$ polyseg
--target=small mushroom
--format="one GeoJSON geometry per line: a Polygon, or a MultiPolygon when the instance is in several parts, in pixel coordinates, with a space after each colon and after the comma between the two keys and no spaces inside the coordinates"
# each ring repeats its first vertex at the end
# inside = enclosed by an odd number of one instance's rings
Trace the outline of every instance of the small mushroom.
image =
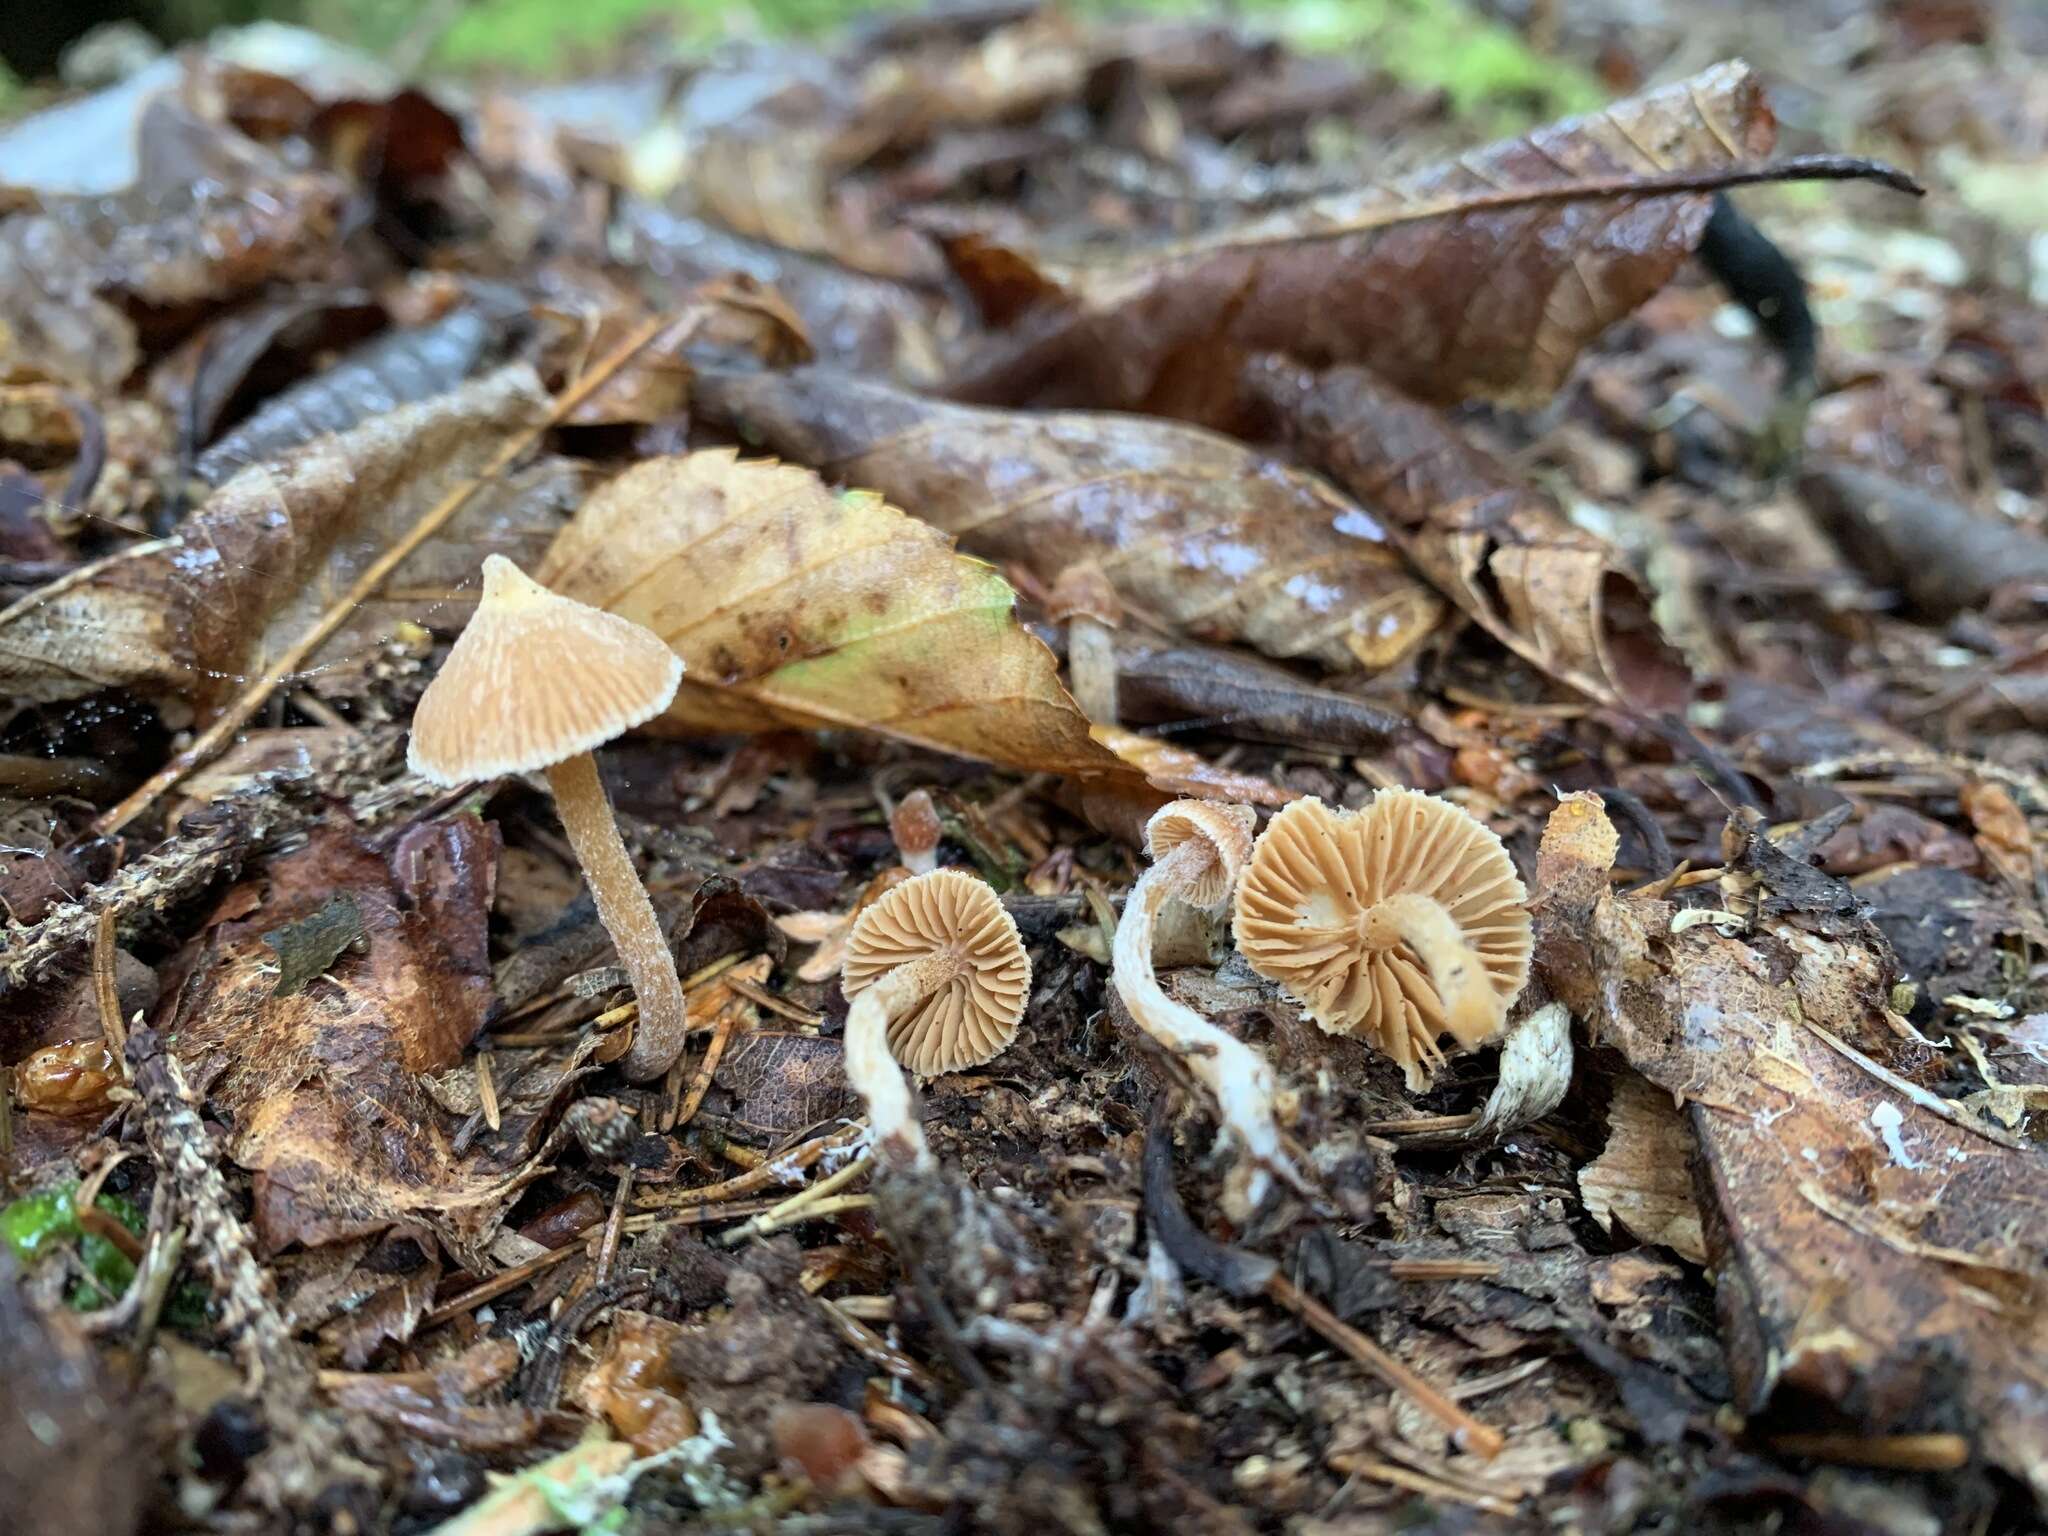
{"type": "Polygon", "coordinates": [[[1283,986],[1326,1031],[1360,1034],[1404,1067],[1411,1088],[1421,1088],[1444,1056],[1437,1039],[1446,1032],[1467,1049],[1497,1036],[1527,980],[1533,941],[1526,892],[1499,837],[1461,807],[1419,791],[1389,788],[1359,812],[1339,814],[1315,798],[1295,802],[1276,814],[1260,839],[1238,890],[1233,930],[1240,952],[1256,971],[1283,986]]]}
{"type": "Polygon", "coordinates": [[[632,1080],[645,1081],[666,1072],[682,1051],[686,1026],[685,1001],[671,950],[623,843],[592,750],[661,713],[673,698],[683,673],[683,662],[657,636],[636,623],[550,592],[501,555],[485,559],[480,605],[416,707],[407,758],[411,770],[432,782],[450,786],[538,769],[545,771],[566,835],[583,868],[601,921],[611,937],[639,1002],[639,1023],[622,1068],[632,1080]]]}
{"type": "Polygon", "coordinates": [[[1156,1042],[1180,1059],[1216,1100],[1225,1132],[1243,1141],[1250,1165],[1227,1192],[1241,1217],[1263,1201],[1273,1172],[1302,1188],[1302,1181],[1284,1152],[1274,1102],[1277,1085],[1272,1068],[1248,1045],[1164,993],[1154,973],[1153,942],[1159,912],[1173,898],[1211,911],[1227,903],[1250,854],[1256,814],[1248,807],[1181,799],[1157,811],[1146,825],[1146,848],[1154,861],[1128,893],[1113,943],[1113,983],[1133,1021],[1156,1042]]]}
{"type": "Polygon", "coordinates": [[[842,972],[842,989],[852,1001],[845,1028],[845,1062],[849,1081],[868,1103],[875,1142],[912,1166],[931,1167],[931,1159],[900,1064],[924,1077],[988,1062],[1013,1040],[1029,995],[1031,964],[1014,921],[985,882],[960,870],[940,869],[904,881],[864,910],[852,928],[842,972]]]}

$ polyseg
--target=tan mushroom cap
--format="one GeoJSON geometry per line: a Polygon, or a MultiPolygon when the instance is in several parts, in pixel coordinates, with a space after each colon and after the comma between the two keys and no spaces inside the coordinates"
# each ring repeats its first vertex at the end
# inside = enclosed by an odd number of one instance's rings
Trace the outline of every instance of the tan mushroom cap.
{"type": "Polygon", "coordinates": [[[552,593],[503,556],[491,555],[484,562],[480,605],[416,707],[407,759],[412,770],[430,781],[450,785],[542,768],[591,750],[660,714],[675,697],[684,663],[657,635],[629,620],[552,593]]]}
{"type": "Polygon", "coordinates": [[[851,998],[890,970],[957,947],[964,964],[960,972],[889,1026],[889,1046],[899,1063],[917,1076],[931,1076],[982,1064],[1001,1052],[1014,1038],[1029,996],[1031,966],[1016,924],[987,883],[961,870],[941,869],[904,881],[861,912],[851,932],[841,975],[843,991],[851,998]]]}
{"type": "Polygon", "coordinates": [[[1192,906],[1213,907],[1228,896],[1251,856],[1256,813],[1250,806],[1187,799],[1173,802],[1155,812],[1145,827],[1146,851],[1156,863],[1192,839],[1200,839],[1210,847],[1214,858],[1192,886],[1179,894],[1192,906]]]}
{"type": "MultiPolygon", "coordinates": [[[[1239,885],[1233,931],[1239,950],[1254,969],[1283,986],[1328,1032],[1361,1034],[1407,1068],[1442,1059],[1436,1040],[1452,1026],[1430,972],[1406,941],[1379,948],[1357,941],[1373,906],[1406,894],[1436,901],[1479,960],[1500,1002],[1496,1030],[1528,979],[1533,938],[1525,891],[1505,846],[1488,827],[1454,804],[1414,790],[1390,788],[1359,812],[1340,814],[1314,798],[1288,805],[1271,820],[1239,885]]],[[[1459,1041],[1466,1046],[1482,1043],[1483,1035],[1459,1041]]]]}

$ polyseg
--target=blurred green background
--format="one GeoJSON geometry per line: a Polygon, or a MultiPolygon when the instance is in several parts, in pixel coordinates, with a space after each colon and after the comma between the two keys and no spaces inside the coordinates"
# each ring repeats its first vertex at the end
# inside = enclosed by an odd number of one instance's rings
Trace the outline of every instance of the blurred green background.
{"type": "MultiPolygon", "coordinates": [[[[265,19],[301,24],[374,52],[453,71],[501,70],[562,76],[599,67],[627,38],[656,27],[683,44],[731,35],[782,36],[823,32],[867,13],[917,8],[908,0],[69,0],[65,3],[14,3],[0,32],[0,53],[16,82],[51,78],[65,46],[99,23],[132,20],[166,43],[202,37],[217,27],[265,19]]],[[[1512,30],[1476,14],[1464,0],[1066,0],[1066,9],[1080,13],[1145,12],[1233,17],[1262,26],[1303,50],[1351,50],[1413,84],[1442,88],[1463,112],[1512,104],[1516,116],[1544,117],[1597,105],[1606,93],[1569,63],[1530,52],[1512,30]]]]}

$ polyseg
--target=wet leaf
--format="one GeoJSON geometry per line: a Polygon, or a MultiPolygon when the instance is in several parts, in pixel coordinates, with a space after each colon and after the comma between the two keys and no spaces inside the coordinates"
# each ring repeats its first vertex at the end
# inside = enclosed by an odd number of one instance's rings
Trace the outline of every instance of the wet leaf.
{"type": "Polygon", "coordinates": [[[1662,286],[1699,241],[1712,204],[1706,191],[1644,193],[1629,184],[1675,171],[1712,171],[1756,162],[1771,148],[1776,128],[1754,73],[1736,62],[1386,183],[1306,203],[1159,253],[1093,266],[1060,266],[980,241],[955,241],[950,252],[959,273],[998,308],[1031,313],[959,376],[961,397],[1010,403],[1112,405],[1203,419],[1240,362],[1256,353],[1279,352],[1312,366],[1359,362],[1422,398],[1446,403],[1478,395],[1507,399],[1539,398],[1557,387],[1586,343],[1662,286]]]}
{"type": "Polygon", "coordinates": [[[1682,707],[1691,685],[1683,661],[1661,637],[1647,595],[1611,545],[1571,523],[1559,507],[1463,438],[1438,412],[1390,389],[1361,368],[1343,368],[1312,376],[1277,360],[1263,360],[1246,370],[1247,385],[1307,456],[1341,485],[1386,516],[1388,527],[1419,571],[1487,633],[1538,669],[1598,699],[1661,713],[1682,707]]]}
{"type": "Polygon", "coordinates": [[[919,518],[956,536],[968,552],[1028,571],[1047,589],[1075,565],[1097,566],[1129,608],[1171,632],[1211,641],[1247,644],[1275,657],[1308,659],[1339,670],[1387,667],[1414,648],[1441,616],[1440,602],[1406,567],[1376,517],[1326,483],[1204,430],[1133,416],[1092,413],[1029,414],[964,408],[813,369],[786,374],[706,374],[698,379],[697,408],[742,439],[809,465],[834,482],[872,487],[919,518]]]}
{"type": "Polygon", "coordinates": [[[833,493],[806,469],[709,450],[637,465],[592,495],[551,549],[539,575],[551,589],[638,621],[663,636],[687,664],[682,688],[655,729],[711,733],[798,728],[855,728],[1019,769],[1099,776],[1118,774],[1118,762],[1088,739],[1086,721],[1059,684],[1051,653],[1015,621],[1013,592],[990,567],[953,553],[951,541],[868,492],[833,493]]]}
{"type": "MultiPolygon", "coordinates": [[[[0,690],[21,700],[50,701],[123,685],[158,700],[185,699],[205,710],[235,693],[243,679],[299,637],[333,599],[427,509],[479,472],[508,435],[538,420],[546,403],[529,368],[513,366],[426,402],[394,409],[346,433],[317,440],[271,464],[251,466],[220,487],[171,539],[137,545],[36,592],[0,615],[0,690]]],[[[473,497],[441,536],[393,574],[395,586],[451,589],[473,577],[483,555],[495,551],[528,561],[557,524],[580,478],[567,461],[548,459],[473,497]]],[[[362,605],[315,659],[315,667],[389,636],[394,624],[448,612],[446,604],[394,601],[362,605]]]]}
{"type": "Polygon", "coordinates": [[[343,190],[331,177],[298,170],[223,125],[205,121],[166,95],[148,104],[136,127],[140,163],[134,187],[108,196],[44,199],[42,209],[0,221],[0,365],[27,367],[38,374],[110,391],[132,371],[140,355],[135,327],[124,305],[168,308],[234,297],[273,279],[308,275],[333,235],[343,190]]]}

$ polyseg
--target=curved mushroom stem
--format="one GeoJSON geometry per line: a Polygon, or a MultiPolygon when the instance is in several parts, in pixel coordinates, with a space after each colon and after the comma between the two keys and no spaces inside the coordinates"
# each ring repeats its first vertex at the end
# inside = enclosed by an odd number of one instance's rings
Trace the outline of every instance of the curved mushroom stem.
{"type": "Polygon", "coordinates": [[[640,1010],[634,1041],[621,1066],[629,1080],[646,1081],[664,1074],[682,1052],[687,1024],[685,1000],[674,959],[645,888],[626,851],[592,754],[586,751],[545,769],[563,827],[588,881],[601,923],[609,934],[631,982],[640,1010]]]}
{"type": "Polygon", "coordinates": [[[855,996],[848,1014],[844,1034],[844,1062],[848,1081],[866,1102],[875,1145],[894,1165],[928,1171],[937,1167],[921,1128],[907,1077],[893,1055],[888,1042],[889,1025],[959,974],[961,957],[947,949],[891,969],[855,996]]]}
{"type": "Polygon", "coordinates": [[[1164,993],[1153,974],[1152,946],[1157,915],[1169,897],[1187,891],[1215,858],[1211,846],[1192,837],[1147,869],[1128,894],[1113,942],[1113,984],[1133,1020],[1162,1046],[1179,1057],[1216,1100],[1225,1130],[1242,1140],[1252,1165],[1243,1189],[1244,1215],[1264,1201],[1270,1173],[1279,1173],[1291,1186],[1308,1193],[1309,1187],[1285,1154],[1273,1103],[1278,1084],[1270,1065],[1254,1049],[1164,993]]]}
{"type": "Polygon", "coordinates": [[[1358,921],[1358,940],[1368,948],[1386,949],[1405,941],[1426,966],[1445,1008],[1445,1027],[1463,1046],[1472,1047],[1492,1037],[1504,1018],[1503,1003],[1481,959],[1443,905],[1428,896],[1408,892],[1385,899],[1366,911],[1358,921]]]}

